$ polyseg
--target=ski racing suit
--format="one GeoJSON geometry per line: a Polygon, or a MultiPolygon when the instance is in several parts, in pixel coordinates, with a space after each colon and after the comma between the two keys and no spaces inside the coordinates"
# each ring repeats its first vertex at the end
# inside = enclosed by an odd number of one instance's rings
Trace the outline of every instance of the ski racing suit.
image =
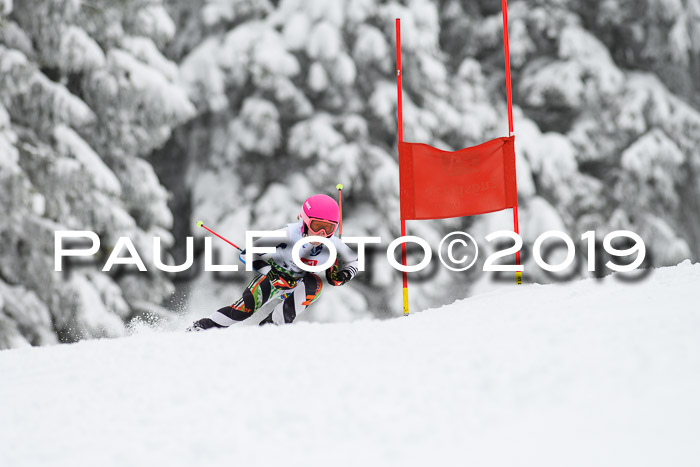
{"type": "MultiPolygon", "coordinates": [[[[253,245],[260,247],[266,246],[275,247],[275,253],[256,254],[241,253],[241,259],[245,262],[252,261],[252,267],[257,273],[243,292],[242,297],[231,305],[219,309],[207,318],[200,319],[194,323],[195,330],[227,327],[248,318],[265,304],[273,300],[279,301],[272,311],[260,324],[283,324],[292,323],[299,314],[319,298],[322,287],[322,281],[318,275],[303,270],[296,265],[292,258],[292,249],[296,242],[303,238],[303,221],[289,224],[279,232],[279,237],[258,239],[253,245]]],[[[329,238],[337,250],[337,263],[325,271],[329,283],[335,286],[342,285],[352,279],[356,274],[358,265],[356,253],[335,235],[329,238]]],[[[302,262],[312,266],[325,263],[331,254],[324,244],[315,245],[307,243],[300,248],[299,255],[302,262]]]]}

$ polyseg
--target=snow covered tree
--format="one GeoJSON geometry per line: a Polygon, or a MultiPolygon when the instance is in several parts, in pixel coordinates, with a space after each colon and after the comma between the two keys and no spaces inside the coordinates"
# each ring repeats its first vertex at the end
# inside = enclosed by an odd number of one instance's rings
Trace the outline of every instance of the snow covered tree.
{"type": "MultiPolygon", "coordinates": [[[[344,224],[349,234],[383,236],[385,243],[399,235],[394,19],[401,16],[406,34],[403,48],[405,67],[405,138],[422,141],[447,149],[458,149],[504,133],[507,124],[498,118],[504,105],[489,95],[479,63],[470,57],[456,70],[447,70],[447,57],[440,49],[439,11],[433,2],[325,1],[312,2],[282,1],[278,3],[234,1],[205,2],[198,14],[181,26],[188,31],[204,24],[209,31],[195,48],[181,43],[173,53],[190,50],[181,60],[182,75],[199,117],[176,135],[188,156],[193,209],[190,225],[203,218],[239,241],[247,228],[275,228],[297,217],[302,200],[316,192],[333,194],[337,182],[345,184],[344,224]]],[[[328,319],[341,319],[366,313],[367,307],[379,314],[391,313],[400,275],[387,268],[383,250],[372,264],[373,273],[358,277],[355,288],[343,288],[328,294],[319,308],[328,308],[328,319]]],[[[464,279],[443,273],[415,295],[418,308],[452,299],[452,289],[462,289],[464,279]]],[[[435,240],[442,233],[471,221],[464,219],[415,224],[415,232],[435,240]]],[[[173,17],[183,17],[181,11],[189,5],[173,6],[173,17]]],[[[230,300],[231,289],[221,288],[220,300],[230,300]]],[[[199,285],[209,295],[213,289],[199,285]]]]}
{"type": "Polygon", "coordinates": [[[120,1],[24,0],[20,2],[5,2],[0,27],[0,198],[3,210],[0,222],[0,347],[74,340],[85,337],[122,335],[129,320],[145,313],[165,313],[159,303],[173,291],[169,278],[151,269],[148,274],[102,274],[100,263],[73,268],[68,275],[54,272],[54,231],[59,230],[92,230],[99,235],[104,253],[109,253],[120,235],[130,237],[145,258],[151,258],[152,236],[159,235],[171,242],[172,215],[167,205],[168,196],[145,157],[168,140],[172,129],[193,115],[194,108],[181,88],[176,85],[179,69],[159,51],[174,36],[174,24],[159,1],[120,1]]]}
{"type": "MultiPolygon", "coordinates": [[[[522,116],[516,119],[516,146],[531,170],[536,194],[555,207],[567,229],[577,234],[594,229],[601,235],[616,229],[627,229],[639,233],[644,238],[656,265],[674,264],[693,255],[698,257],[698,198],[700,187],[698,181],[700,112],[690,104],[697,98],[697,90],[675,87],[660,70],[681,54],[686,65],[697,59],[698,40],[690,40],[682,47],[672,41],[680,35],[678,28],[692,28],[696,2],[660,1],[636,2],[585,2],[545,0],[510,2],[509,14],[513,64],[514,101],[522,116]],[[667,86],[694,97],[685,102],[671,92],[667,86]]],[[[475,56],[485,61],[502,59],[500,12],[468,2],[446,2],[462,21],[446,22],[445,40],[463,36],[464,47],[457,49],[457,56],[475,56]],[[465,4],[469,4],[472,15],[465,18],[465,4]]],[[[677,72],[684,77],[692,77],[694,72],[687,66],[677,72]]],[[[527,210],[529,201],[521,194],[523,208],[527,210]]],[[[495,71],[490,78],[499,81],[500,72],[495,71]]]]}
{"type": "MultiPolygon", "coordinates": [[[[339,180],[346,185],[345,223],[348,232],[393,238],[398,235],[398,169],[396,161],[396,110],[394,18],[402,18],[403,31],[405,139],[454,150],[506,134],[501,4],[471,0],[420,1],[302,1],[258,2],[230,0],[202,2],[196,14],[189,3],[170,7],[184,29],[192,32],[171,52],[179,59],[189,95],[198,107],[198,118],[176,136],[186,150],[192,190],[193,219],[206,218],[234,236],[249,227],[270,228],[296,216],[300,201],[313,192],[330,192],[339,180]]],[[[651,26],[667,33],[624,63],[606,31],[620,26],[635,7],[632,1],[623,4],[616,20],[607,19],[613,2],[596,2],[592,9],[577,1],[526,0],[510,2],[511,55],[514,71],[518,184],[521,203],[521,230],[527,243],[549,228],[566,230],[576,236],[592,228],[601,235],[622,228],[639,232],[647,241],[656,265],[673,264],[690,256],[697,235],[697,163],[696,110],[669,91],[668,80],[655,78],[647,54],[661,47],[687,55],[680,73],[691,77],[697,43],[693,37],[695,1],[670,6],[662,21],[652,18],[663,2],[646,2],[645,7],[651,26]],[[685,49],[666,44],[664,37],[685,38],[689,36],[685,49]]],[[[486,232],[511,226],[509,212],[477,218],[408,223],[410,230],[432,241],[457,228],[486,232]]],[[[395,309],[398,275],[389,271],[381,254],[366,277],[363,292],[370,300],[370,309],[380,314],[395,309]]],[[[466,294],[468,276],[437,271],[435,279],[416,287],[415,304],[419,308],[466,294]]],[[[346,309],[350,299],[327,304],[334,309],[346,309]]],[[[547,280],[535,270],[530,279],[547,280]]],[[[670,60],[673,54],[653,52],[670,60]]]]}

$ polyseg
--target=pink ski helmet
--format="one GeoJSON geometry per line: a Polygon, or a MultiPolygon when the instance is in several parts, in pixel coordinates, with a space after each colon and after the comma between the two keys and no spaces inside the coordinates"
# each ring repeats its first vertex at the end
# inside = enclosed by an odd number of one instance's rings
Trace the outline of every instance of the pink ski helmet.
{"type": "Polygon", "coordinates": [[[335,200],[329,196],[324,194],[318,194],[310,197],[303,203],[301,215],[304,225],[306,235],[314,235],[327,237],[331,237],[334,233],[338,226],[339,218],[339,207],[335,200]]]}

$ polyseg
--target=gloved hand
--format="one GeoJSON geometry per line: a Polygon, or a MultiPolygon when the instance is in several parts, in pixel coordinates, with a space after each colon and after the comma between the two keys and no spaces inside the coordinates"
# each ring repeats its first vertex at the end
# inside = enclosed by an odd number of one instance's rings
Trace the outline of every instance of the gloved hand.
{"type": "Polygon", "coordinates": [[[273,286],[279,289],[291,289],[296,287],[297,283],[297,279],[296,279],[282,271],[278,270],[273,267],[267,274],[266,276],[273,286]]]}
{"type": "Polygon", "coordinates": [[[326,270],[326,278],[329,284],[336,286],[340,286],[344,284],[350,280],[351,276],[349,272],[344,270],[340,270],[337,264],[336,264],[326,270]]]}

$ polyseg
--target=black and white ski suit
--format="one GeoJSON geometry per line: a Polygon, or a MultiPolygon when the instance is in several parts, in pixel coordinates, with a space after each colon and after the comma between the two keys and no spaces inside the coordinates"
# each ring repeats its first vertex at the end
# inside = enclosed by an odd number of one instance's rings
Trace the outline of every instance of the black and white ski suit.
{"type": "MultiPolygon", "coordinates": [[[[322,280],[318,275],[303,270],[296,265],[292,258],[292,249],[296,242],[303,238],[303,221],[298,221],[279,231],[280,236],[273,238],[261,238],[255,242],[255,246],[275,246],[275,253],[256,254],[245,254],[245,263],[252,261],[252,267],[257,273],[243,292],[242,297],[230,306],[220,308],[207,318],[201,319],[194,324],[203,329],[227,327],[248,318],[265,304],[273,300],[279,301],[272,311],[260,324],[281,324],[292,323],[299,314],[319,298],[322,288],[322,280]]],[[[338,277],[343,277],[342,281],[334,281],[334,285],[339,285],[353,278],[356,274],[358,265],[356,253],[334,234],[330,239],[337,251],[338,277]]],[[[299,255],[302,262],[312,266],[325,263],[331,254],[324,244],[315,245],[307,243],[301,247],[299,255]]]]}

